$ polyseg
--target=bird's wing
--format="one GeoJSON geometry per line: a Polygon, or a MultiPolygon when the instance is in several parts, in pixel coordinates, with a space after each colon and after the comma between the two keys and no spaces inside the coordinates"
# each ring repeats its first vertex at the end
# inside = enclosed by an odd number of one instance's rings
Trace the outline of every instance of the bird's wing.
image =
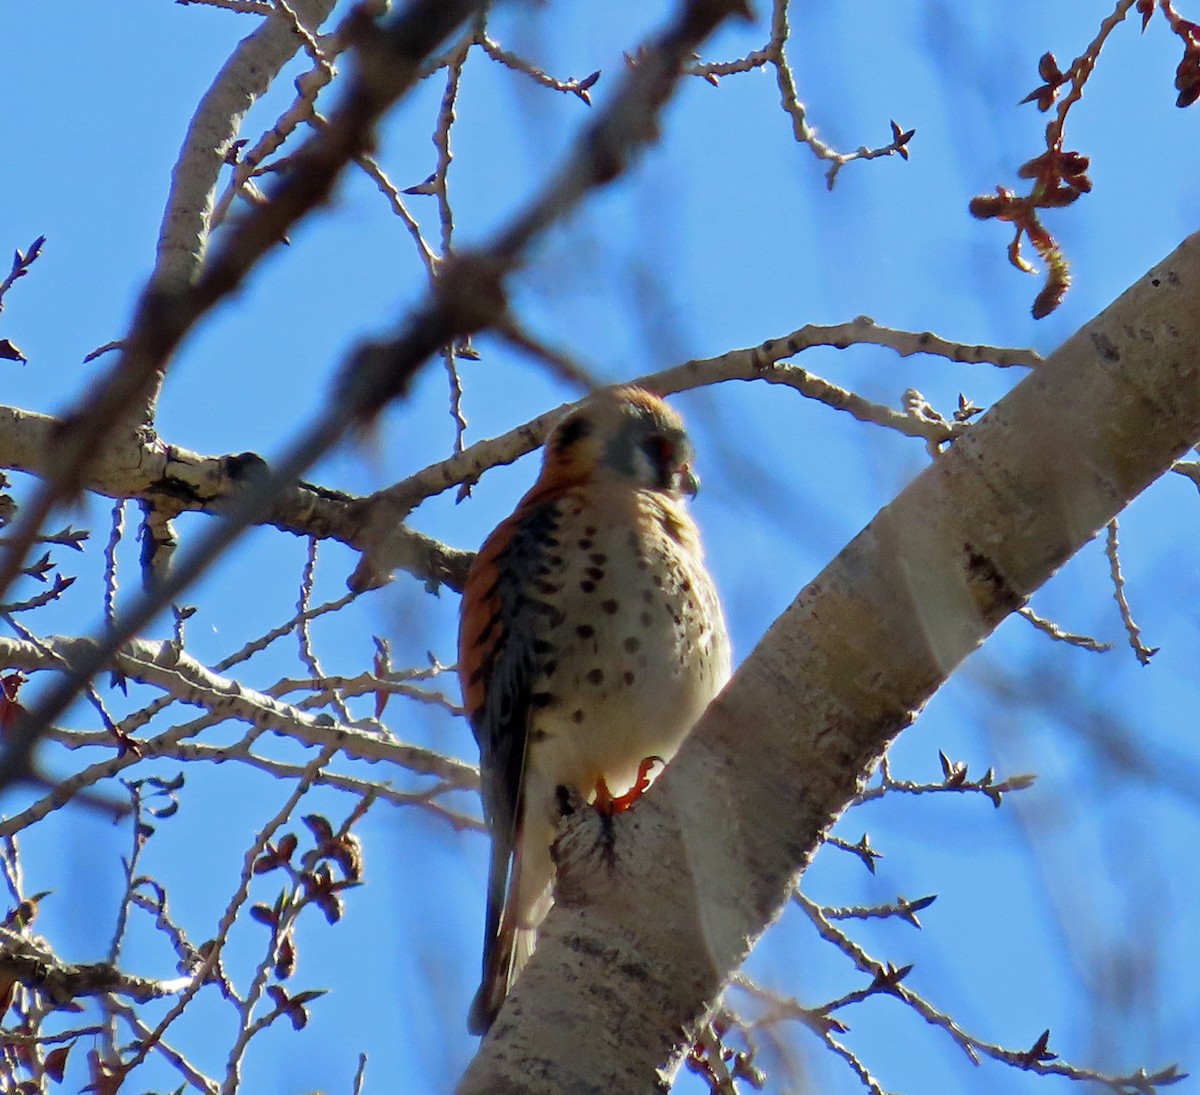
{"type": "Polygon", "coordinates": [[[534,591],[559,518],[559,507],[554,499],[539,498],[535,505],[522,504],[512,516],[500,524],[480,549],[464,588],[459,641],[459,670],[468,717],[480,751],[481,791],[484,816],[493,835],[485,927],[483,994],[498,978],[506,983],[499,987],[501,1000],[510,974],[513,924],[502,929],[501,921],[512,879],[513,858],[521,826],[523,775],[531,711],[531,683],[539,652],[539,643],[554,610],[541,601],[534,591]]]}

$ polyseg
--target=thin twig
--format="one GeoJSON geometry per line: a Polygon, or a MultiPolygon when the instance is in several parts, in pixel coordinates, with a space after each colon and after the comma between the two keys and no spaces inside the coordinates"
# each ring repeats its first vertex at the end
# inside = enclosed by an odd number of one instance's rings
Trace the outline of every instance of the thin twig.
{"type": "Polygon", "coordinates": [[[1027,605],[1017,609],[1018,613],[1036,628],[1054,640],[1099,653],[1111,651],[1112,643],[1101,642],[1092,637],[1065,631],[1052,621],[1038,614],[1027,605]]]}
{"type": "Polygon", "coordinates": [[[116,618],[116,599],[119,586],[118,581],[117,550],[124,535],[125,499],[116,499],[112,508],[110,536],[104,552],[104,613],[106,622],[111,628],[116,618]]]}
{"type": "Polygon", "coordinates": [[[1118,606],[1122,622],[1126,631],[1129,643],[1139,661],[1143,666],[1148,665],[1158,648],[1149,648],[1141,641],[1141,630],[1134,620],[1125,592],[1125,581],[1120,564],[1118,534],[1118,520],[1114,517],[1107,526],[1105,553],[1109,561],[1114,598],[1118,606]]]}
{"type": "MultiPolygon", "coordinates": [[[[313,648],[307,613],[310,608],[311,596],[314,583],[319,541],[314,537],[309,537],[307,547],[306,559],[301,578],[300,596],[297,605],[297,635],[300,659],[316,680],[326,679],[326,675],[313,648]]],[[[342,722],[350,724],[353,718],[343,698],[336,688],[328,688],[315,700],[322,705],[331,703],[342,722]]]]}
{"type": "Polygon", "coordinates": [[[295,808],[310,788],[312,779],[337,751],[336,745],[326,745],[305,769],[306,775],[298,781],[281,809],[267,822],[245,855],[238,887],[225,909],[202,963],[193,974],[177,1001],[150,1034],[142,1040],[133,1058],[122,1065],[122,1076],[127,1075],[145,1060],[146,1056],[185,1009],[216,967],[227,938],[249,896],[254,864],[280,827],[287,822],[295,808]]]}

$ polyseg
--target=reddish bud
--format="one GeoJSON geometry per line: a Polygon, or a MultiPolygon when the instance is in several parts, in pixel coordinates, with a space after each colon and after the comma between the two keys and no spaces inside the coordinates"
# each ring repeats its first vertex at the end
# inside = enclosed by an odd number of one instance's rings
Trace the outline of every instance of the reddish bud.
{"type": "Polygon", "coordinates": [[[70,1043],[57,1048],[46,1055],[44,1067],[47,1075],[57,1083],[62,1083],[68,1055],[74,1043],[70,1043]]]}
{"type": "Polygon", "coordinates": [[[274,966],[275,975],[281,980],[285,980],[295,972],[297,957],[295,945],[290,930],[280,939],[274,966]]]}
{"type": "Polygon", "coordinates": [[[977,195],[970,200],[968,208],[971,215],[979,219],[990,219],[1001,215],[1010,204],[1009,199],[1000,194],[994,195],[977,195]]]}
{"type": "Polygon", "coordinates": [[[1054,54],[1048,51],[1042,55],[1038,63],[1038,73],[1046,83],[1061,83],[1065,78],[1058,66],[1054,54]]]}

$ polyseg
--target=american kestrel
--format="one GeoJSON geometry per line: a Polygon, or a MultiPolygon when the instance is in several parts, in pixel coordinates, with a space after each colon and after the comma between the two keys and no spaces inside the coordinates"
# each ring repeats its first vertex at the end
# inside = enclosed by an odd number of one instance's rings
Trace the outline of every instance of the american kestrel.
{"type": "Polygon", "coordinates": [[[680,418],[660,398],[634,386],[596,392],[566,414],[547,437],[541,475],[513,513],[487,538],[468,573],[461,607],[458,667],[467,714],[480,750],[483,810],[492,838],[481,985],[467,1020],[472,1033],[485,1034],[534,946],[538,927],[549,910],[554,869],[550,851],[562,807],[562,787],[588,801],[607,790],[616,796],[643,782],[649,758],[669,760],[730,674],[730,645],[717,592],[704,563],[699,534],[684,501],[696,493],[692,448],[680,418]]]}

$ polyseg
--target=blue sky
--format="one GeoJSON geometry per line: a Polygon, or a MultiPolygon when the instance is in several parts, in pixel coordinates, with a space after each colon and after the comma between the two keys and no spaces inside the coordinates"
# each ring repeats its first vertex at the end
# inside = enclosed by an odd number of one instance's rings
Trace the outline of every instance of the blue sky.
{"type": "MultiPolygon", "coordinates": [[[[1175,110],[1172,82],[1179,52],[1163,21],[1119,27],[1068,126],[1068,145],[1092,156],[1093,194],[1046,219],[1071,257],[1076,282],[1059,313],[1035,323],[1028,310],[1039,283],[1007,265],[1005,229],[966,214],[970,196],[1016,182],[1016,166],[1037,153],[1045,117],[1017,102],[1037,84],[1036,59],[1051,49],[1065,68],[1110,9],[1099,3],[795,4],[790,56],[813,123],[839,149],[887,142],[890,118],[917,130],[909,158],[848,165],[830,194],[821,164],[792,141],[770,72],[685,83],[666,114],[664,139],[626,177],[544,238],[513,290],[527,326],[602,376],[618,379],[858,315],[963,341],[1053,348],[1196,228],[1196,112],[1175,110]]],[[[893,753],[895,775],[936,780],[938,748],[983,770],[1040,772],[1038,787],[995,811],[986,800],[889,800],[852,811],[839,831],[855,840],[865,828],[887,857],[873,880],[847,856],[822,851],[805,889],[835,906],[939,893],[919,932],[897,923],[857,933],[879,958],[916,965],[911,982],[980,1035],[1022,1049],[1050,1026],[1055,1050],[1076,1063],[1118,1070],[1198,1061],[1196,967],[1187,913],[1200,897],[1186,858],[1197,837],[1197,601],[1195,488],[1177,475],[1156,485],[1122,518],[1123,561],[1135,612],[1158,656],[1143,670],[1125,647],[1099,544],[1089,547],[1033,599],[1038,612],[1117,645],[1105,656],[1064,648],[1013,619],[951,681],[893,753]],[[1096,745],[1111,723],[1150,764],[1139,777],[1096,745]],[[1096,1008],[1097,985],[1119,1002],[1096,1008]]],[[[4,402],[49,413],[69,406],[104,365],[80,363],[86,352],[122,334],[152,258],[171,168],[196,101],[254,17],[160,0],[128,0],[121,11],[80,0],[45,0],[0,14],[8,54],[19,61],[2,122],[10,164],[0,188],[0,248],[24,247],[44,233],[46,253],[6,299],[0,328],[30,359],[4,368],[4,402]]],[[[247,1062],[247,1090],[348,1092],[359,1051],[368,1053],[367,1090],[449,1091],[474,1047],[462,1024],[477,970],[486,844],[415,811],[376,806],[363,824],[369,885],[350,895],[344,924],[303,923],[297,988],[329,987],[304,1035],[272,1029],[247,1062]]],[[[170,370],[157,421],[165,439],[206,453],[275,452],[324,406],[338,364],[356,338],[388,330],[422,295],[425,277],[407,235],[366,178],[349,176],[334,199],[193,335],[170,370]]],[[[742,656],[798,591],[927,460],[921,446],[766,385],[735,384],[678,398],[696,438],[704,487],[695,507],[742,656]]],[[[587,121],[588,108],[474,56],[464,78],[451,181],[459,246],[481,242],[532,194],[587,121]]],[[[163,824],[145,853],[196,940],[212,930],[251,833],[284,801],[286,788],[228,765],[193,771],[179,818],[163,824]]],[[[23,840],[29,890],[54,889],[40,923],[67,958],[91,961],[107,951],[128,831],[68,810],[23,840]]],[[[271,530],[257,531],[192,595],[191,652],[212,662],[293,613],[305,545],[271,530]]],[[[603,72],[592,96],[601,107],[621,78],[622,56],[669,8],[626,3],[511,5],[495,13],[493,36],[563,77],[603,72]]],[[[949,1042],[891,1001],[854,1008],[848,1040],[889,1091],[1046,1091],[1066,1084],[971,1066],[949,1042]]],[[[399,665],[453,659],[456,596],[431,597],[406,577],[313,629],[328,672],[355,672],[370,661],[373,635],[389,636],[399,665]]],[[[373,435],[332,455],[311,473],[313,481],[363,494],[450,452],[445,375],[436,361],[373,435]]],[[[800,365],[892,406],[913,386],[948,414],[961,391],[985,406],[1019,380],[1019,373],[864,350],[809,352],[800,365]]],[[[504,431],[572,396],[537,365],[484,337],[480,363],[463,365],[470,441],[504,431]]],[[[799,916],[788,913],[749,962],[762,981],[814,1004],[858,985],[845,962],[823,951],[799,916]]],[[[475,547],[536,474],[531,459],[488,474],[467,503],[433,498],[411,523],[459,547],[475,547]]],[[[386,120],[379,160],[402,188],[432,172],[431,122],[441,91],[437,78],[386,120]]],[[[98,569],[110,506],[93,500],[73,519],[94,529],[89,554],[62,562],[84,577],[63,604],[31,623],[45,631],[84,633],[99,619],[98,569]]],[[[399,736],[471,759],[466,724],[393,700],[387,716],[399,736]]],[[[208,1000],[179,1042],[201,1062],[228,1033],[228,1014],[208,1000]]],[[[849,1072],[796,1032],[815,1086],[836,1092],[859,1090],[849,1072]]],[[[322,547],[316,599],[338,597],[355,562],[345,549],[322,547]]],[[[755,25],[727,28],[703,57],[736,57],[767,38],[761,3],[755,25]]],[[[247,118],[244,135],[254,140],[289,103],[296,64],[247,118]]],[[[171,955],[145,930],[127,952],[135,972],[169,976],[171,955]]],[[[300,669],[291,645],[253,662],[245,682],[259,688],[300,669]]],[[[233,954],[253,963],[263,929],[247,923],[232,940],[233,954]]],[[[123,589],[136,590],[137,545],[121,548],[123,589]]],[[[412,197],[410,207],[437,240],[433,198],[412,197]]],[[[352,804],[330,793],[314,803],[339,821],[352,804]]],[[[803,1089],[778,1068],[768,1090],[803,1089]]],[[[208,520],[181,520],[186,537],[208,520]]]]}

